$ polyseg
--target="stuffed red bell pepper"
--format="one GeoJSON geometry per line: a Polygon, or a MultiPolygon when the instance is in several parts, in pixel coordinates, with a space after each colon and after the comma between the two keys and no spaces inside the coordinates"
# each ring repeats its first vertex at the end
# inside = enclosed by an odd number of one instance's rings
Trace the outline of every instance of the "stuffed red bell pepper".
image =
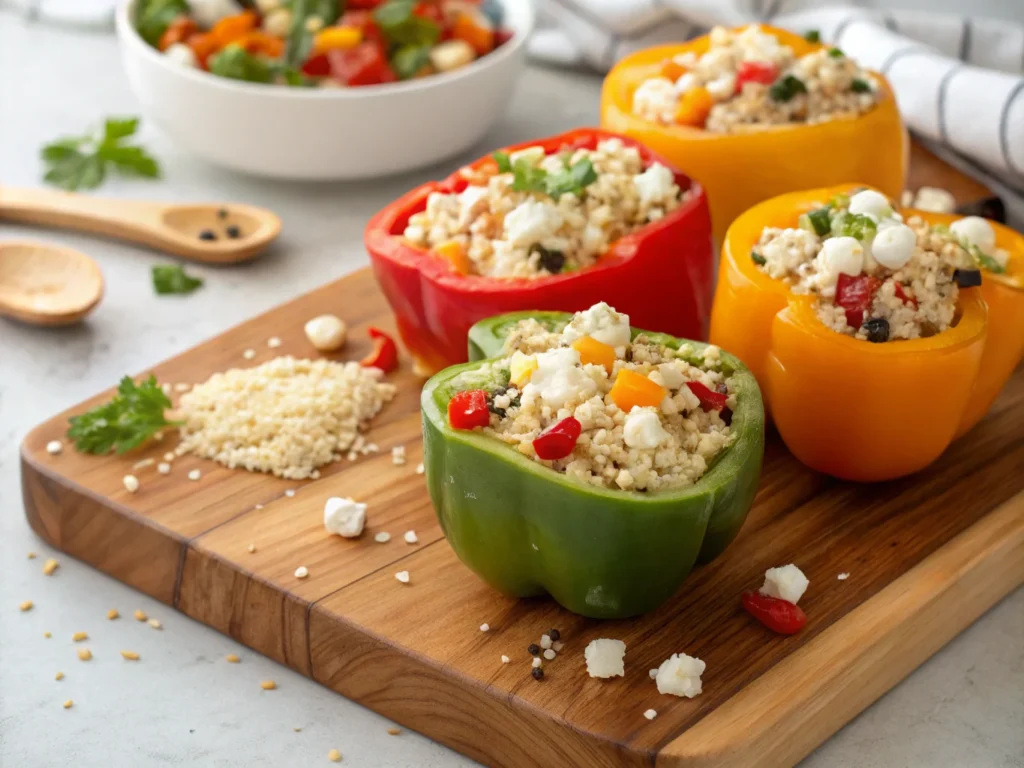
{"type": "Polygon", "coordinates": [[[367,226],[365,241],[377,279],[396,315],[399,331],[423,374],[466,360],[468,328],[483,318],[522,309],[576,311],[605,300],[630,315],[638,326],[696,340],[706,338],[713,279],[710,219],[704,189],[634,140],[595,129],[581,129],[543,140],[525,143],[491,154],[459,170],[445,180],[421,185],[376,215],[367,226]]]}

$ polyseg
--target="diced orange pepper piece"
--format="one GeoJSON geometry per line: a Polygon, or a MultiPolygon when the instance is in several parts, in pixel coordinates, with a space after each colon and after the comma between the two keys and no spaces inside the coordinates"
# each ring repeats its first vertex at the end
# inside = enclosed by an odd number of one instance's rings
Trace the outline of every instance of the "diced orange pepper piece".
{"type": "Polygon", "coordinates": [[[209,57],[219,49],[218,43],[215,37],[209,33],[198,33],[189,37],[186,43],[192,50],[198,61],[203,68],[206,68],[209,57]]]}
{"type": "Polygon", "coordinates": [[[262,55],[271,58],[277,58],[283,55],[284,49],[284,40],[258,30],[254,30],[244,35],[234,43],[244,48],[248,53],[262,55]]]}
{"type": "Polygon", "coordinates": [[[702,87],[696,87],[685,91],[680,96],[674,119],[677,124],[698,127],[703,127],[711,110],[715,103],[714,99],[708,90],[702,87]]]}
{"type": "Polygon", "coordinates": [[[614,348],[589,336],[585,336],[578,339],[570,345],[580,354],[581,363],[601,365],[611,374],[616,357],[614,348]]]}
{"type": "Polygon", "coordinates": [[[495,42],[493,29],[482,15],[477,13],[463,12],[456,17],[451,29],[451,38],[463,40],[471,46],[479,57],[485,55],[493,50],[495,42]]]}
{"type": "Polygon", "coordinates": [[[611,390],[610,395],[614,403],[622,410],[627,413],[635,406],[643,407],[658,406],[668,393],[666,389],[645,376],[629,369],[621,369],[618,374],[611,390]]]}
{"type": "Polygon", "coordinates": [[[458,240],[450,240],[440,244],[434,248],[435,253],[450,262],[455,269],[461,274],[469,274],[471,271],[471,264],[464,247],[458,240]]]}
{"type": "Polygon", "coordinates": [[[253,11],[246,11],[240,14],[222,18],[211,28],[210,32],[216,39],[219,49],[228,45],[239,41],[258,26],[259,16],[253,11]]]}
{"type": "Polygon", "coordinates": [[[672,59],[666,59],[663,63],[661,69],[661,74],[666,78],[674,82],[677,80],[688,71],[686,67],[678,63],[672,59]]]}
{"type": "Polygon", "coordinates": [[[353,48],[363,41],[363,31],[357,27],[351,26],[335,26],[326,28],[317,33],[314,39],[313,55],[323,54],[329,50],[353,48]]]}
{"type": "Polygon", "coordinates": [[[180,15],[171,22],[162,34],[158,43],[158,50],[165,51],[172,45],[185,42],[191,36],[198,31],[198,27],[195,21],[185,15],[180,15]]]}

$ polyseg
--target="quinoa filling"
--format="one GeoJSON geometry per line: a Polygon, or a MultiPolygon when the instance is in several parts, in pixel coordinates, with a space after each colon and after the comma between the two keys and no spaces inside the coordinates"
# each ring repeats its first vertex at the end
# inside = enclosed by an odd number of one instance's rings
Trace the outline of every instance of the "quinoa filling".
{"type": "Polygon", "coordinates": [[[455,428],[479,427],[485,434],[509,444],[524,455],[582,483],[613,489],[651,491],[688,486],[698,481],[723,451],[733,442],[732,413],[737,401],[728,376],[722,371],[719,348],[710,345],[701,353],[685,343],[678,350],[642,334],[632,340],[628,317],[601,303],[575,315],[566,327],[554,331],[534,319],[519,322],[507,337],[502,358],[490,361],[453,382],[460,391],[449,405],[449,421],[455,428]],[[459,399],[467,402],[478,397],[475,409],[482,412],[478,421],[464,420],[470,412],[459,399]]]}
{"type": "Polygon", "coordinates": [[[447,260],[462,274],[507,278],[534,278],[592,267],[614,242],[677,209],[687,195],[676,183],[673,171],[658,162],[646,166],[638,150],[614,138],[601,141],[595,149],[567,149],[548,154],[542,146],[533,146],[509,154],[495,153],[496,164],[489,169],[466,171],[471,183],[460,193],[431,192],[424,211],[411,216],[403,233],[407,242],[426,249],[447,260]]]}
{"type": "Polygon", "coordinates": [[[659,75],[642,82],[633,95],[633,113],[651,122],[687,125],[722,134],[738,132],[749,126],[823,122],[843,117],[855,117],[871,110],[881,98],[878,81],[839,49],[823,47],[797,58],[791,47],[780,43],[777,37],[760,29],[756,24],[735,32],[718,26],[710,31],[708,51],[700,56],[693,52],[680,54],[664,61],[659,75]]]}
{"type": "Polygon", "coordinates": [[[959,289],[981,284],[981,268],[990,263],[999,269],[999,262],[954,229],[930,225],[917,216],[904,222],[887,198],[874,190],[862,190],[849,197],[841,195],[801,216],[798,228],[766,228],[750,256],[760,269],[771,277],[787,282],[794,293],[818,295],[817,315],[830,329],[861,340],[881,342],[929,337],[954,326],[959,289]]]}

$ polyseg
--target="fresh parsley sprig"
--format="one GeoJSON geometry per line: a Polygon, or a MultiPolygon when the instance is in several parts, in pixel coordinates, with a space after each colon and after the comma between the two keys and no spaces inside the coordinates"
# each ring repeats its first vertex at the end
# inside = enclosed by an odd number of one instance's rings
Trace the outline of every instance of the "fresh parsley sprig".
{"type": "Polygon", "coordinates": [[[139,446],[156,432],[164,428],[179,425],[166,419],[164,413],[171,406],[171,402],[158,384],[155,376],[151,376],[137,386],[129,375],[123,378],[113,399],[108,403],[69,419],[70,427],[67,434],[80,452],[91,454],[105,454],[113,450],[120,454],[139,446]]]}
{"type": "Polygon", "coordinates": [[[160,295],[179,294],[189,294],[203,285],[204,280],[187,274],[181,266],[175,265],[154,265],[152,269],[152,280],[155,292],[160,295]]]}
{"type": "Polygon", "coordinates": [[[61,138],[43,147],[41,157],[47,168],[43,181],[67,190],[90,189],[100,186],[111,168],[124,175],[158,179],[161,173],[159,162],[141,146],[124,143],[126,139],[136,134],[139,123],[139,118],[108,118],[101,129],[82,136],[61,138]]]}
{"type": "Polygon", "coordinates": [[[517,158],[513,163],[508,153],[499,151],[492,154],[500,173],[513,173],[514,177],[512,189],[518,191],[534,192],[547,195],[557,200],[564,194],[570,193],[580,196],[585,188],[596,181],[598,176],[589,158],[583,158],[572,165],[566,158],[564,170],[552,173],[532,163],[527,158],[517,158]]]}

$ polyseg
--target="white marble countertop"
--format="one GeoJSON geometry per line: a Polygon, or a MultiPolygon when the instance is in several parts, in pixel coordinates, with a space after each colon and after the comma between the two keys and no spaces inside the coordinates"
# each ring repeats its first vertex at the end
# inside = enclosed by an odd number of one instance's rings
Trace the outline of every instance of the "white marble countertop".
{"type": "MultiPolygon", "coordinates": [[[[193,269],[207,280],[205,288],[188,297],[155,298],[150,287],[149,266],[169,260],[138,248],[67,233],[35,231],[0,223],[0,239],[32,237],[77,247],[96,258],[107,276],[107,298],[86,324],[63,330],[39,330],[0,320],[0,764],[16,768],[51,766],[308,766],[326,764],[329,749],[340,749],[347,765],[440,768],[470,765],[471,761],[416,734],[387,735],[388,721],[65,556],[51,579],[41,575],[42,559],[52,554],[31,532],[23,518],[18,475],[18,443],[37,422],[111,385],[125,372],[136,372],[283,301],[366,264],[360,233],[367,216],[416,182],[448,172],[446,167],[368,184],[280,184],[228,174],[190,159],[149,126],[143,140],[163,161],[167,177],[159,183],[110,181],[100,194],[169,199],[220,199],[268,206],[284,219],[284,237],[264,259],[232,269],[193,269]],[[163,621],[162,633],[130,620],[106,621],[110,607],[127,617],[138,607],[163,621]],[[74,631],[89,631],[95,659],[86,665],[76,659],[70,637],[74,631]],[[122,647],[141,652],[143,663],[127,665],[117,655],[122,647]],[[279,686],[271,695],[260,691],[258,683],[272,677],[279,686]],[[243,657],[240,666],[222,662],[231,651],[243,657]],[[31,599],[37,607],[22,615],[16,606],[31,599]],[[66,712],[60,705],[69,697],[76,703],[66,712]]],[[[1024,766],[1024,591],[1017,591],[807,759],[807,766],[1024,766]]],[[[35,185],[39,180],[38,147],[52,137],[77,132],[106,115],[136,115],[112,35],[32,26],[0,11],[0,184],[35,185]]],[[[532,69],[521,82],[507,119],[487,140],[487,148],[596,121],[599,80],[583,75],[532,69]]]]}

